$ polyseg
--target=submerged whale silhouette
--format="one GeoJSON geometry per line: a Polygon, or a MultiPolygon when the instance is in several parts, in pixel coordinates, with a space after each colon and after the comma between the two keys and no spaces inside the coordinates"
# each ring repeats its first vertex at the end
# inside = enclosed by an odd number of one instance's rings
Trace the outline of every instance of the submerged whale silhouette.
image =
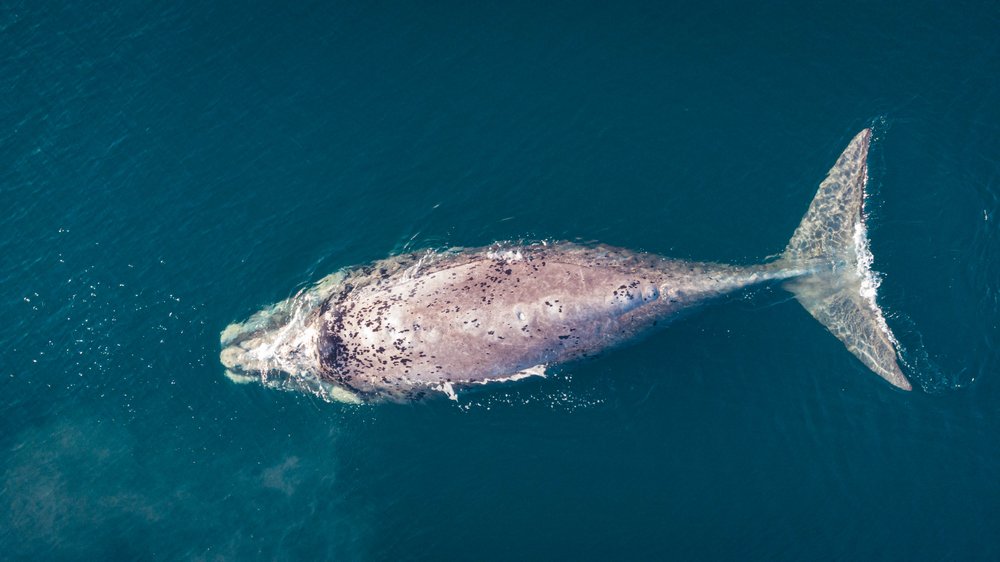
{"type": "Polygon", "coordinates": [[[544,374],[545,366],[592,355],[664,324],[696,305],[755,284],[779,282],[866,366],[897,388],[912,388],[896,362],[895,340],[877,303],[863,210],[867,155],[872,131],[865,129],[855,136],[826,177],[784,252],[772,262],[748,267],[684,261],[600,245],[587,246],[564,242],[511,245],[402,255],[334,274],[292,297],[223,330],[221,360],[232,381],[260,381],[267,386],[311,392],[326,399],[357,403],[384,400],[404,401],[442,393],[453,399],[465,388],[544,374]]]}

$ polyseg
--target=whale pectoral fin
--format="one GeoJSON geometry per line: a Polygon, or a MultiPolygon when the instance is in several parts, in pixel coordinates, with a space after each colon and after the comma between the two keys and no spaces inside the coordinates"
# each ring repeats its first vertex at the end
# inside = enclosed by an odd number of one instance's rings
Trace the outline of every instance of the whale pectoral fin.
{"type": "Polygon", "coordinates": [[[458,393],[455,387],[456,383],[460,389],[467,389],[473,385],[486,385],[508,383],[522,380],[531,377],[546,377],[545,369],[546,365],[536,365],[509,375],[455,383],[450,382],[445,382],[429,387],[444,394],[451,400],[458,401],[458,393]]]}
{"type": "Polygon", "coordinates": [[[508,375],[500,376],[492,378],[487,378],[470,382],[470,384],[477,384],[484,385],[496,383],[502,383],[519,381],[531,377],[546,377],[545,369],[547,365],[536,365],[508,375]]]}
{"type": "Polygon", "coordinates": [[[445,382],[441,384],[434,387],[433,388],[445,394],[450,400],[458,402],[458,396],[451,382],[445,382]]]}
{"type": "Polygon", "coordinates": [[[511,376],[508,380],[514,381],[533,376],[545,377],[547,376],[545,371],[546,367],[545,365],[537,365],[518,372],[511,376]]]}
{"type": "Polygon", "coordinates": [[[328,401],[329,401],[355,405],[363,404],[364,402],[358,395],[346,389],[336,385],[328,385],[326,388],[326,394],[322,397],[328,401]]]}

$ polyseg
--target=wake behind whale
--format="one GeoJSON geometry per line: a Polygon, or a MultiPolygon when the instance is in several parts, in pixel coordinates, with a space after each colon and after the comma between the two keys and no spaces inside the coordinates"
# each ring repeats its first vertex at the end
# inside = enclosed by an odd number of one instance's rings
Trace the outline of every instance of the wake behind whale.
{"type": "Polygon", "coordinates": [[[333,274],[300,293],[223,330],[221,360],[232,381],[259,381],[267,386],[311,392],[326,399],[356,403],[386,400],[402,401],[443,394],[453,399],[465,388],[543,375],[546,366],[596,354],[665,324],[701,304],[756,284],[780,283],[862,363],[897,388],[912,388],[897,364],[895,340],[876,301],[877,283],[872,273],[863,209],[871,131],[867,128],[854,137],[826,177],[784,252],[773,262],[748,267],[678,260],[606,246],[584,246],[567,242],[517,245],[401,255],[333,274]]]}

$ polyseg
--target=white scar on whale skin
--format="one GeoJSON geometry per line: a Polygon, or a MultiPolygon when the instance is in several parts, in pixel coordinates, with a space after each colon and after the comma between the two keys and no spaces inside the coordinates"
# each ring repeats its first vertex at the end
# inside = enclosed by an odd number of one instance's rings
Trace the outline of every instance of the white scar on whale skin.
{"type": "Polygon", "coordinates": [[[877,302],[878,277],[874,272],[865,223],[864,204],[870,131],[866,129],[854,137],[824,180],[784,252],[771,262],[748,266],[678,260],[609,246],[546,241],[534,244],[498,244],[491,247],[408,253],[330,275],[311,287],[223,330],[221,359],[228,377],[237,382],[258,381],[270,387],[308,392],[329,400],[353,403],[414,400],[437,394],[457,401],[462,391],[544,375],[545,366],[592,356],[664,325],[698,306],[756,284],[780,283],[863,364],[893,385],[908,391],[911,386],[897,364],[896,341],[877,302]]]}

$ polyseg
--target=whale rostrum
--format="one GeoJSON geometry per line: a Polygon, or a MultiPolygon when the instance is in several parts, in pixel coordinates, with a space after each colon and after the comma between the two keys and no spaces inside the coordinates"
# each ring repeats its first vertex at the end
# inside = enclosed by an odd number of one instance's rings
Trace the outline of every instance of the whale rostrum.
{"type": "Polygon", "coordinates": [[[272,387],[311,392],[326,399],[346,402],[403,401],[441,394],[455,400],[464,389],[544,375],[546,366],[594,355],[668,323],[697,306],[754,285],[780,283],[861,362],[892,385],[905,390],[912,388],[897,364],[896,342],[876,301],[877,277],[872,273],[864,213],[867,156],[871,135],[867,128],[854,137],[827,176],[784,252],[770,263],[746,266],[678,260],[609,246],[545,242],[405,254],[337,273],[221,332],[221,359],[228,377],[237,382],[258,381],[272,387]]]}

